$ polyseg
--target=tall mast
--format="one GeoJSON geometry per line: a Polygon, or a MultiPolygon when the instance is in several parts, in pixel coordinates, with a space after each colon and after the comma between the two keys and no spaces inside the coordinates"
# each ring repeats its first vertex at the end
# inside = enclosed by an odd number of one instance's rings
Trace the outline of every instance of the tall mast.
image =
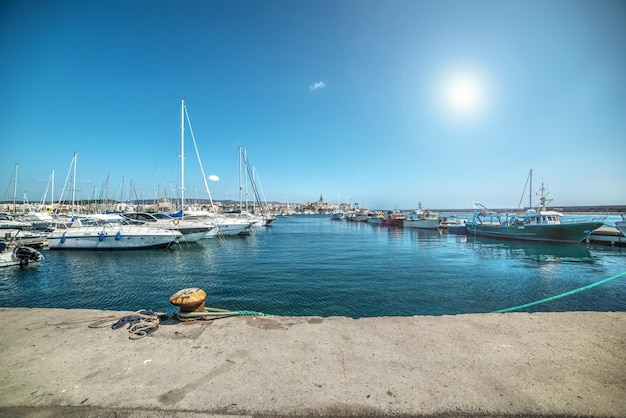
{"type": "Polygon", "coordinates": [[[108,213],[109,209],[109,204],[110,202],[109,197],[110,177],[110,170],[107,175],[107,178],[105,186],[105,213],[108,213]]]}
{"type": "Polygon", "coordinates": [[[76,184],[76,173],[77,169],[76,166],[77,154],[75,151],[73,159],[73,177],[72,198],[72,215],[74,215],[75,202],[76,184]]]}
{"type": "Polygon", "coordinates": [[[244,189],[245,205],[245,211],[248,212],[248,176],[250,176],[249,164],[248,163],[247,156],[247,152],[245,148],[243,148],[243,156],[245,164],[244,170],[246,170],[242,173],[244,174],[244,181],[243,185],[244,189]],[[246,173],[248,173],[247,177],[246,173]]]}
{"type": "Polygon", "coordinates": [[[53,213],[54,211],[54,188],[55,176],[54,169],[52,169],[51,178],[51,198],[50,202],[52,209],[53,213]]]}
{"type": "Polygon", "coordinates": [[[531,168],[529,175],[530,181],[529,198],[529,209],[531,209],[533,208],[532,201],[532,170],[531,168]]]}
{"type": "Polygon", "coordinates": [[[184,195],[185,191],[184,178],[184,159],[185,161],[184,152],[184,119],[185,109],[184,98],[181,101],[181,213],[184,213],[184,195]]]}
{"type": "Polygon", "coordinates": [[[242,158],[243,148],[240,144],[238,153],[239,161],[239,208],[241,213],[243,213],[243,194],[242,177],[243,169],[242,158]]]}
{"type": "Polygon", "coordinates": [[[18,169],[18,165],[16,162],[15,167],[14,185],[13,202],[13,214],[17,213],[16,206],[16,201],[17,181],[18,169]]]}

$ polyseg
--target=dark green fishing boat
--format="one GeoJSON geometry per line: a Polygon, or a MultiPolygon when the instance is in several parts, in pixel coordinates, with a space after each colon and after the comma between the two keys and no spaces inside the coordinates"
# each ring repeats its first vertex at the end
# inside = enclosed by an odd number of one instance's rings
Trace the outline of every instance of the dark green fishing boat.
{"type": "Polygon", "coordinates": [[[548,200],[544,195],[544,189],[542,184],[540,202],[536,208],[513,214],[496,212],[488,209],[478,202],[473,202],[474,208],[474,216],[472,220],[465,223],[468,233],[481,236],[531,241],[574,243],[579,243],[588,237],[591,232],[604,224],[604,218],[562,220],[563,214],[557,211],[547,210],[546,205],[548,200]]]}

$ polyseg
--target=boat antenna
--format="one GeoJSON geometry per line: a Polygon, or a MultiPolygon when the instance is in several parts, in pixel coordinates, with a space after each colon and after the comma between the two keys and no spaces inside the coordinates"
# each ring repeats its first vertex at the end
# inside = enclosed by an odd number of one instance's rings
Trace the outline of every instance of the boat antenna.
{"type": "Polygon", "coordinates": [[[547,209],[547,203],[553,201],[553,199],[548,199],[547,197],[548,193],[544,194],[545,190],[545,188],[543,182],[542,182],[540,190],[540,194],[538,193],[540,197],[540,202],[538,206],[539,210],[542,211],[546,211],[547,209]]]}

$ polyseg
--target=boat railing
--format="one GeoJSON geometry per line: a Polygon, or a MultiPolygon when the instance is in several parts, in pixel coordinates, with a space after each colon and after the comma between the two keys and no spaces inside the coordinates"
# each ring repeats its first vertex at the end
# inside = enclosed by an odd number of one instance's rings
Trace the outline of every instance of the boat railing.
{"type": "Polygon", "coordinates": [[[584,217],[576,215],[574,216],[568,215],[564,215],[560,220],[561,225],[562,224],[585,223],[590,223],[605,222],[607,216],[603,215],[595,216],[586,216],[584,217]]]}

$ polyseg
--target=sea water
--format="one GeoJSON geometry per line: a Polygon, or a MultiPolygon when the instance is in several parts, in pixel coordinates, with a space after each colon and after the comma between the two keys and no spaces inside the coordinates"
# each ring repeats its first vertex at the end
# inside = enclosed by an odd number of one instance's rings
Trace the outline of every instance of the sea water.
{"type": "MultiPolygon", "coordinates": [[[[0,269],[0,307],[80,308],[133,311],[146,309],[172,313],[177,309],[169,303],[169,297],[178,290],[191,287],[202,288],[207,294],[206,306],[232,310],[249,310],[279,315],[304,315],[361,317],[462,314],[491,312],[517,306],[568,292],[626,272],[626,248],[583,244],[550,244],[500,240],[449,233],[445,231],[391,228],[363,223],[331,220],[328,216],[298,215],[287,218],[281,217],[270,226],[259,229],[250,235],[201,240],[198,244],[182,244],[172,249],[120,251],[44,251],[45,261],[38,265],[0,269]]],[[[625,275],[575,294],[523,309],[527,312],[546,311],[626,311],[626,279],[625,275]]]]}

